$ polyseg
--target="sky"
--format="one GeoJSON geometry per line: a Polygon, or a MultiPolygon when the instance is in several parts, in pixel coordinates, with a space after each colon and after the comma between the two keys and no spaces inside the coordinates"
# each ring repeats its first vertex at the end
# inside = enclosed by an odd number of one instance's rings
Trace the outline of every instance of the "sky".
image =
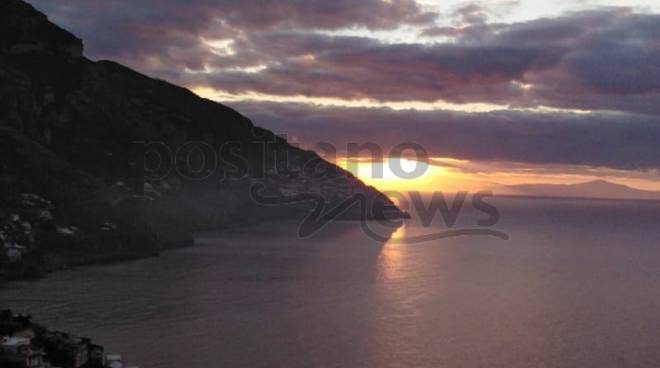
{"type": "Polygon", "coordinates": [[[660,190],[660,2],[588,0],[568,1],[507,0],[477,1],[389,0],[189,0],[184,2],[175,0],[30,0],[55,22],[84,39],[87,57],[115,60],[146,74],[188,87],[197,94],[229,105],[263,126],[306,148],[315,149],[320,141],[332,143],[343,156],[349,143],[378,143],[387,156],[396,145],[409,141],[421,146],[432,159],[425,174],[415,180],[374,179],[360,166],[360,177],[380,188],[458,190],[476,190],[498,184],[545,183],[576,183],[600,178],[642,189],[660,190]]]}

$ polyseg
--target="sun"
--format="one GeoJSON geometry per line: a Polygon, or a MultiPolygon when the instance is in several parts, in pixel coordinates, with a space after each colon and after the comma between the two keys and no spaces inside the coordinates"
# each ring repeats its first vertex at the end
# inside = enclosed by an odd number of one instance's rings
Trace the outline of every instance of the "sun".
{"type": "Polygon", "coordinates": [[[431,186],[438,177],[443,175],[444,168],[426,163],[405,158],[389,158],[378,162],[369,160],[349,159],[346,158],[339,161],[338,165],[349,171],[367,184],[384,191],[390,190],[399,191],[422,190],[431,186]]]}

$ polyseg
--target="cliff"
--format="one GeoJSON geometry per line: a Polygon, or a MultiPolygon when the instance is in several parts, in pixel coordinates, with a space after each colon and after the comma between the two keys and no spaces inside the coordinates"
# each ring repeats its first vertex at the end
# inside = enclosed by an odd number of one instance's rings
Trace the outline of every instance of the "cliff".
{"type": "MultiPolygon", "coordinates": [[[[294,147],[268,130],[257,127],[246,117],[226,106],[199,97],[188,90],[144,75],[111,61],[91,61],[83,56],[81,40],[50,22],[47,17],[20,0],[3,0],[0,5],[0,153],[4,156],[0,166],[0,238],[8,251],[0,257],[0,264],[9,262],[10,254],[23,256],[36,264],[60,265],[96,262],[128,256],[153,254],[166,247],[190,244],[194,230],[214,229],[276,219],[305,217],[316,206],[312,200],[279,206],[262,206],[251,191],[256,184],[265,187],[261,193],[275,199],[309,193],[325,202],[325,209],[331,209],[357,193],[378,208],[393,205],[386,197],[345,171],[323,160],[314,153],[294,147]],[[35,196],[49,202],[49,209],[37,208],[23,199],[35,196]],[[27,240],[19,240],[15,232],[31,233],[27,240]],[[38,216],[46,209],[51,215],[47,221],[38,216]]],[[[340,215],[347,219],[384,217],[353,206],[340,215]]],[[[387,217],[405,216],[395,209],[387,217]]]]}
{"type": "Polygon", "coordinates": [[[62,56],[81,57],[83,50],[82,41],[68,32],[49,22],[46,16],[38,12],[29,4],[19,1],[8,0],[0,3],[0,19],[2,23],[2,33],[0,33],[0,49],[4,53],[10,53],[17,54],[39,52],[62,56]]]}

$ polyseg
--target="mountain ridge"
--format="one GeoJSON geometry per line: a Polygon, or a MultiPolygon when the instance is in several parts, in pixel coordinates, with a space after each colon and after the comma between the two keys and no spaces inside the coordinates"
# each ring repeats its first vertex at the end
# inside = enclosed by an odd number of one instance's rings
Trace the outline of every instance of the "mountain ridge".
{"type": "MultiPolygon", "coordinates": [[[[250,188],[256,183],[264,184],[266,195],[280,197],[293,193],[312,193],[323,199],[326,209],[333,208],[354,195],[361,195],[378,208],[389,208],[388,217],[405,217],[387,197],[346,171],[324,160],[315,153],[292,146],[285,140],[258,126],[232,108],[200,97],[187,89],[145,75],[112,61],[91,61],[83,55],[83,41],[49,21],[47,17],[22,0],[3,0],[0,4],[0,142],[0,154],[8,158],[0,163],[0,246],[3,242],[8,253],[0,252],[0,266],[12,249],[19,249],[35,268],[55,268],[63,265],[95,263],[110,259],[154,254],[165,248],[192,244],[193,231],[239,226],[255,222],[304,217],[314,210],[312,203],[304,202],[275,207],[259,205],[251,195],[250,188]],[[161,161],[154,167],[151,160],[154,146],[161,161]],[[48,221],[37,215],[47,210],[48,221]],[[188,146],[202,151],[182,152],[188,146]],[[25,228],[31,228],[30,236],[24,236],[25,228]]],[[[384,219],[384,214],[365,213],[354,206],[341,214],[343,219],[384,219]]],[[[24,261],[13,266],[21,275],[26,273],[24,261]]]]}

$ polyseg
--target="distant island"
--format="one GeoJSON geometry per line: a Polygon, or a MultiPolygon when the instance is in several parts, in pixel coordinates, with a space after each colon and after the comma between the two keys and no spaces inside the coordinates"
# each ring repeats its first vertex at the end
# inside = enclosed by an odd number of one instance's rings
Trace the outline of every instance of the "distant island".
{"type": "Polygon", "coordinates": [[[603,180],[595,180],[586,182],[574,184],[530,184],[503,186],[502,185],[491,188],[497,194],[515,196],[538,197],[579,198],[608,199],[651,200],[660,200],[660,192],[654,191],[649,191],[637,189],[624,185],[613,183],[603,180]]]}

